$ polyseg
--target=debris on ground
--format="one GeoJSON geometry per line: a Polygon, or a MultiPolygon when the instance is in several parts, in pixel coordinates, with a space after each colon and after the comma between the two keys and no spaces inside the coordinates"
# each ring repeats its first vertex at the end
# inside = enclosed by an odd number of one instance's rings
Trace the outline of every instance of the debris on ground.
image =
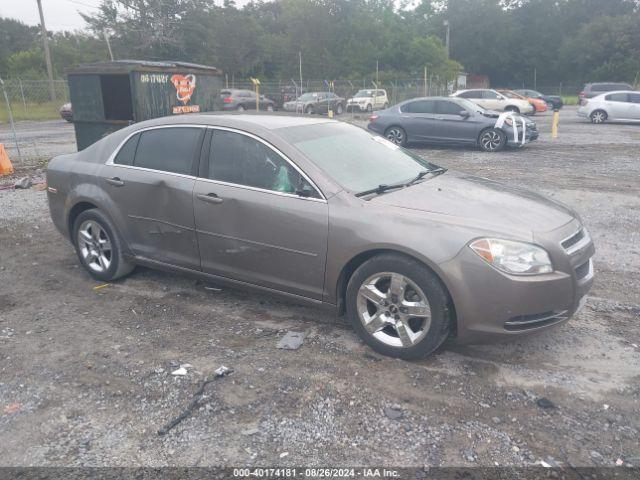
{"type": "Polygon", "coordinates": [[[200,406],[200,402],[204,399],[204,391],[207,385],[222,377],[227,376],[233,373],[233,369],[225,366],[221,366],[215,371],[213,376],[204,381],[197,390],[189,404],[183,412],[157,431],[158,435],[165,435],[173,428],[190,415],[196,408],[200,406]]]}
{"type": "Polygon", "coordinates": [[[222,290],[223,289],[215,287],[209,286],[204,286],[205,290],[216,292],[221,292],[222,290]]]}
{"type": "Polygon", "coordinates": [[[8,405],[4,408],[3,413],[6,415],[8,415],[19,412],[21,410],[22,406],[19,402],[15,402],[8,405]]]}
{"type": "Polygon", "coordinates": [[[32,184],[31,178],[27,177],[23,177],[19,179],[14,183],[14,188],[17,189],[27,189],[31,188],[32,184]]]}
{"type": "Polygon", "coordinates": [[[111,285],[110,283],[108,283],[99,285],[93,287],[93,291],[99,291],[111,285]]]}
{"type": "Polygon", "coordinates": [[[184,376],[188,373],[186,368],[181,366],[181,367],[171,372],[172,375],[177,376],[184,376]]]}
{"type": "Polygon", "coordinates": [[[277,346],[278,349],[297,350],[303,343],[304,337],[304,333],[298,332],[289,331],[278,341],[277,346]]]}
{"type": "Polygon", "coordinates": [[[383,411],[384,411],[385,416],[392,420],[398,420],[402,418],[403,418],[404,414],[402,410],[399,406],[396,405],[392,406],[384,407],[383,411]]]}
{"type": "Polygon", "coordinates": [[[552,401],[545,397],[539,397],[536,402],[539,407],[545,409],[551,409],[556,408],[556,406],[552,401]]]}
{"type": "Polygon", "coordinates": [[[241,433],[246,436],[251,436],[256,434],[259,433],[260,430],[259,429],[254,427],[255,428],[251,428],[243,430],[241,433]]]}

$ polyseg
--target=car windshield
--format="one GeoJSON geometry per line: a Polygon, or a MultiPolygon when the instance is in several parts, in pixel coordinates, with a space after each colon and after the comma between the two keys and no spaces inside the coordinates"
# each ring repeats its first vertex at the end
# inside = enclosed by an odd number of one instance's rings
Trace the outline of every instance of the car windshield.
{"type": "Polygon", "coordinates": [[[456,102],[461,106],[470,111],[474,111],[482,114],[486,112],[486,109],[485,109],[479,105],[467,99],[461,97],[457,97],[456,102]]]}
{"type": "Polygon", "coordinates": [[[371,97],[375,96],[374,95],[374,92],[371,90],[359,90],[354,96],[354,98],[371,97]]]}
{"type": "Polygon", "coordinates": [[[298,98],[299,101],[308,101],[317,98],[318,94],[316,93],[305,93],[298,98]]]}
{"type": "Polygon", "coordinates": [[[413,180],[422,171],[440,169],[437,165],[432,164],[412,153],[403,149],[383,138],[356,126],[340,123],[328,123],[324,124],[284,128],[277,131],[281,136],[293,145],[346,190],[357,193],[377,188],[381,185],[391,185],[413,180]]]}

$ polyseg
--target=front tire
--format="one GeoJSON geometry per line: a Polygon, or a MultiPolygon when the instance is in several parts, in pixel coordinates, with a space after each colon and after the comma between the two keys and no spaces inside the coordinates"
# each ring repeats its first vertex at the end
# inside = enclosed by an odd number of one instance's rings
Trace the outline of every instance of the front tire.
{"type": "Polygon", "coordinates": [[[490,152],[494,152],[501,151],[506,145],[506,135],[502,130],[495,128],[484,130],[481,134],[478,141],[480,148],[484,151],[490,152]]]}
{"type": "Polygon", "coordinates": [[[311,115],[315,113],[313,107],[311,106],[307,106],[305,110],[305,114],[310,115],[311,115]]]}
{"type": "Polygon", "coordinates": [[[91,209],[80,213],[74,222],[72,236],[77,255],[81,263],[91,276],[97,280],[104,281],[112,281],[127,275],[134,269],[135,265],[124,258],[123,244],[115,228],[109,219],[103,213],[96,209],[91,209]]]}
{"type": "Polygon", "coordinates": [[[603,110],[596,110],[590,114],[590,118],[591,122],[595,124],[599,124],[603,123],[607,120],[608,116],[606,112],[603,110]]]}
{"type": "Polygon", "coordinates": [[[400,127],[396,126],[392,126],[387,129],[384,134],[385,138],[395,144],[403,147],[407,145],[407,135],[404,129],[400,127]]]}
{"type": "Polygon", "coordinates": [[[338,104],[336,107],[336,115],[342,115],[343,111],[344,111],[343,108],[342,104],[338,104]]]}
{"type": "Polygon", "coordinates": [[[274,112],[275,110],[273,105],[269,104],[268,106],[267,104],[266,110],[269,112],[274,112]]]}
{"type": "Polygon", "coordinates": [[[514,106],[507,106],[505,109],[505,111],[520,114],[520,110],[518,107],[514,106]]]}
{"type": "Polygon", "coordinates": [[[381,354],[404,359],[414,359],[427,356],[441,346],[448,336],[451,322],[451,316],[447,292],[437,276],[425,266],[413,259],[401,255],[389,253],[376,256],[368,260],[355,271],[350,280],[347,289],[347,314],[355,330],[368,345],[381,354]]]}
{"type": "Polygon", "coordinates": [[[242,112],[244,112],[246,110],[244,106],[243,105],[239,105],[238,104],[237,111],[242,112]]]}

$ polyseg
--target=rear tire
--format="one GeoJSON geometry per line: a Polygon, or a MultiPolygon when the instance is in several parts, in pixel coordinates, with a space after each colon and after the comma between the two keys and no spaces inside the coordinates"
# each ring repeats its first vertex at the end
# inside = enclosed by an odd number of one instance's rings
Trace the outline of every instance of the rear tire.
{"type": "Polygon", "coordinates": [[[376,351],[384,355],[405,359],[413,359],[425,357],[436,350],[448,337],[452,318],[449,306],[449,297],[444,286],[437,276],[429,269],[415,260],[398,254],[389,253],[376,256],[363,263],[353,274],[348,283],[346,295],[347,315],[354,329],[366,343],[376,351]]]}
{"type": "Polygon", "coordinates": [[[237,111],[244,112],[246,110],[244,106],[242,105],[238,105],[237,110],[237,111]]]}
{"type": "Polygon", "coordinates": [[[506,135],[501,129],[495,128],[491,128],[483,131],[480,135],[478,141],[480,148],[484,151],[491,152],[495,152],[503,150],[507,143],[506,139],[506,135]]]}
{"type": "Polygon", "coordinates": [[[520,110],[518,107],[514,106],[507,106],[506,108],[505,106],[505,111],[509,112],[513,112],[519,114],[520,114],[520,110]]]}
{"type": "Polygon", "coordinates": [[[124,252],[123,243],[111,221],[103,213],[96,209],[90,209],[79,214],[74,223],[72,233],[73,242],[80,262],[90,275],[97,280],[109,282],[125,276],[134,269],[135,265],[124,258],[124,252]]]}
{"type": "Polygon", "coordinates": [[[603,110],[595,110],[590,114],[590,118],[591,122],[595,124],[599,124],[603,123],[607,120],[608,116],[608,114],[603,110]]]}
{"type": "Polygon", "coordinates": [[[403,128],[396,126],[392,126],[387,129],[384,134],[385,138],[395,144],[403,147],[407,145],[407,136],[406,132],[403,128]]]}

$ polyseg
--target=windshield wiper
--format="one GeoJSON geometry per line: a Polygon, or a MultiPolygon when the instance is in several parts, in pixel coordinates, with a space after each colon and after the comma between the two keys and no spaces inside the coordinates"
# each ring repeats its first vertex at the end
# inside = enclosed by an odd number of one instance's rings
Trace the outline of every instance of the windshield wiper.
{"type": "Polygon", "coordinates": [[[394,184],[390,185],[382,184],[375,188],[368,190],[356,193],[355,196],[360,197],[372,194],[380,194],[390,190],[404,188],[406,184],[403,183],[399,184],[394,184]]]}
{"type": "Polygon", "coordinates": [[[355,196],[360,197],[372,194],[381,194],[385,192],[390,190],[403,188],[412,185],[420,180],[428,174],[432,174],[435,176],[445,173],[448,170],[445,168],[440,167],[432,169],[420,171],[413,179],[407,182],[400,183],[388,185],[384,184],[378,185],[378,187],[368,190],[356,193],[355,196]]]}

